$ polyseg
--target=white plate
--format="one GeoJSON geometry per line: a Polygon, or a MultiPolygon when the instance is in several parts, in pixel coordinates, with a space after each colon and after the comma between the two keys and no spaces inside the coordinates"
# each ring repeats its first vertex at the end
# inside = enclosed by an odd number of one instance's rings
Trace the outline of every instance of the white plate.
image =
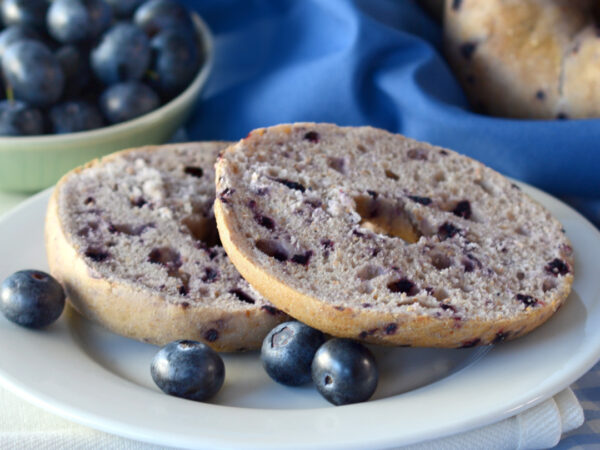
{"type": "MultiPolygon", "coordinates": [[[[600,357],[600,278],[597,267],[600,254],[600,233],[576,212],[548,195],[525,186],[525,190],[545,205],[561,220],[574,246],[576,279],[572,294],[564,307],[543,326],[526,337],[491,348],[452,350],[420,349],[375,349],[382,377],[374,399],[366,403],[334,407],[321,398],[312,387],[286,388],[271,381],[261,368],[257,353],[225,356],[226,378],[224,387],[211,403],[198,403],[164,395],[153,383],[149,373],[150,362],[157,348],[113,335],[91,324],[68,310],[58,322],[41,331],[26,330],[0,318],[0,379],[5,386],[35,404],[73,421],[114,434],[161,445],[218,448],[280,448],[317,446],[321,448],[384,447],[411,443],[464,431],[508,417],[549,397],[569,385],[591,368],[600,357]]],[[[31,199],[0,222],[0,280],[19,269],[29,268],[47,269],[43,241],[43,221],[49,190],[31,199]]]]}

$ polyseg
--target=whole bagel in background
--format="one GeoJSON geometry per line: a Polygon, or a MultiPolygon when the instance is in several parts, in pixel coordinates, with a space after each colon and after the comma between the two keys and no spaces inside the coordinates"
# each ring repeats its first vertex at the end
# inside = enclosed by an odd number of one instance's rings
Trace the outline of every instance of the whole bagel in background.
{"type": "Polygon", "coordinates": [[[598,31],[600,4],[593,0],[446,0],[444,15],[444,43],[446,56],[465,91],[474,109],[481,113],[504,117],[540,119],[559,119],[600,117],[600,35],[598,31]]]}

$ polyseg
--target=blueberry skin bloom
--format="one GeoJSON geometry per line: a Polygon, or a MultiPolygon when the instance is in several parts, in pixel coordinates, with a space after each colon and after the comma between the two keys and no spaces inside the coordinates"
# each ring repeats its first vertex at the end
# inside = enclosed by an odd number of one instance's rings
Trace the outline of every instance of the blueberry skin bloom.
{"type": "Polygon", "coordinates": [[[47,0],[3,0],[0,6],[0,12],[5,26],[18,25],[23,25],[38,29],[40,31],[44,29],[45,23],[46,12],[48,8],[48,4],[47,0]]]}
{"type": "Polygon", "coordinates": [[[124,81],[141,79],[148,69],[151,58],[151,52],[148,38],[140,28],[134,25],[126,23],[119,23],[110,28],[103,36],[99,44],[91,53],[91,63],[94,73],[104,84],[109,85],[124,81]]]}
{"type": "Polygon", "coordinates": [[[263,341],[261,352],[261,358],[264,369],[271,378],[279,383],[290,386],[299,386],[311,381],[311,364],[315,353],[325,340],[323,333],[300,322],[291,321],[280,324],[271,330],[263,341]]]}
{"type": "Polygon", "coordinates": [[[20,101],[9,101],[5,100],[0,102],[0,136],[14,136],[39,135],[44,133],[44,122],[42,113],[38,109],[32,108],[20,101]]]}
{"type": "Polygon", "coordinates": [[[160,32],[169,28],[193,32],[194,28],[190,15],[184,7],[176,1],[172,0],[149,0],[140,6],[136,11],[134,15],[134,23],[140,27],[148,35],[152,37],[160,32]]]}
{"type": "Polygon", "coordinates": [[[103,0],[54,0],[49,8],[46,21],[49,34],[61,43],[75,43],[87,39],[92,39],[98,36],[110,25],[112,18],[112,10],[108,4],[103,0]]]}
{"type": "Polygon", "coordinates": [[[99,100],[100,107],[106,119],[111,123],[118,123],[132,119],[147,113],[157,108],[160,104],[160,100],[157,94],[148,86],[139,82],[131,81],[113,85],[103,92],[99,100]]]}
{"type": "Polygon", "coordinates": [[[55,103],[62,95],[64,84],[64,75],[61,67],[56,57],[44,44],[31,40],[23,40],[12,44],[6,50],[2,58],[2,69],[7,85],[13,88],[15,98],[23,101],[33,106],[45,106],[55,103]]]}
{"type": "Polygon", "coordinates": [[[23,270],[15,273],[8,277],[0,286],[0,309],[7,319],[22,326],[30,328],[39,328],[44,327],[56,321],[63,311],[65,303],[65,294],[61,285],[51,276],[43,272],[34,270],[23,270]]]}
{"type": "Polygon", "coordinates": [[[184,32],[172,29],[168,29],[157,34],[151,41],[151,47],[153,55],[152,71],[153,75],[150,76],[151,84],[159,93],[168,98],[176,96],[188,86],[196,74],[200,63],[200,57],[197,42],[195,35],[186,35],[184,32]]]}
{"type": "Polygon", "coordinates": [[[12,44],[16,42],[29,39],[32,40],[38,40],[39,38],[38,34],[30,28],[23,26],[17,25],[13,25],[3,30],[0,34],[0,61],[2,56],[8,47],[12,44]]]}
{"type": "Polygon", "coordinates": [[[50,111],[49,116],[54,134],[62,134],[89,130],[102,127],[103,123],[102,115],[97,107],[85,101],[69,101],[53,106],[50,111]]]}
{"type": "Polygon", "coordinates": [[[346,339],[332,339],[324,344],[317,350],[312,365],[312,378],[318,390],[327,400],[335,405],[342,405],[366,401],[371,397],[377,387],[378,379],[378,372],[375,359],[371,352],[364,346],[354,341],[346,339]]]}
{"type": "Polygon", "coordinates": [[[161,390],[170,395],[197,401],[206,400],[215,395],[223,385],[225,374],[225,367],[222,359],[214,350],[202,343],[189,340],[179,340],[170,343],[160,349],[153,359],[151,366],[151,376],[161,390]]]}

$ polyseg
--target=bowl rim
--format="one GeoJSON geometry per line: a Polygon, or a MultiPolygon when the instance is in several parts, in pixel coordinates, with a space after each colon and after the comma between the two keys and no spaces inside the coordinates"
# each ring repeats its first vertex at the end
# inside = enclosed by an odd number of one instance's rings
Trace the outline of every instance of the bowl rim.
{"type": "MultiPolygon", "coordinates": [[[[118,133],[127,129],[136,128],[143,125],[147,122],[152,122],[167,112],[177,109],[193,97],[205,82],[212,69],[214,56],[214,45],[212,32],[206,23],[196,12],[192,11],[191,14],[198,37],[203,47],[205,58],[201,68],[192,81],[180,94],[155,110],[133,119],[119,123],[105,126],[96,129],[62,134],[44,134],[29,136],[1,136],[0,141],[3,145],[12,143],[22,145],[40,143],[49,144],[57,144],[74,140],[97,138],[108,133],[118,133]]],[[[0,154],[6,149],[0,148],[0,154]]]]}

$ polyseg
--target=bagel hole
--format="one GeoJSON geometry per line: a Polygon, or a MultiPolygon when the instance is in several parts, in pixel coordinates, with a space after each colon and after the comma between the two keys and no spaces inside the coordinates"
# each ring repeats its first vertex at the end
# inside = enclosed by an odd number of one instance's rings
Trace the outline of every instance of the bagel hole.
{"type": "Polygon", "coordinates": [[[267,175],[270,177],[278,177],[280,172],[279,173],[279,169],[271,167],[270,166],[267,170],[267,175]]]}
{"type": "Polygon", "coordinates": [[[529,231],[525,228],[522,226],[518,226],[520,227],[515,228],[515,232],[520,235],[525,236],[529,236],[529,231]]]}
{"type": "Polygon", "coordinates": [[[384,171],[386,177],[395,181],[399,180],[399,176],[392,171],[388,169],[385,169],[385,173],[384,171]]]}
{"type": "Polygon", "coordinates": [[[428,151],[426,149],[418,147],[417,147],[410,149],[407,151],[407,155],[409,159],[414,160],[426,160],[428,159],[427,155],[428,151]]]}
{"type": "MultiPolygon", "coordinates": [[[[472,205],[470,201],[465,199],[457,200],[448,199],[448,198],[443,201],[438,201],[438,205],[441,210],[451,213],[456,216],[465,219],[475,222],[481,222],[480,218],[476,210],[474,210],[472,205]]],[[[451,193],[455,195],[460,193],[457,191],[452,189],[451,193]]]]}
{"type": "Polygon", "coordinates": [[[327,157],[327,163],[328,167],[342,174],[346,174],[346,168],[345,170],[346,162],[344,158],[331,157],[327,157]]]}
{"type": "Polygon", "coordinates": [[[124,234],[130,236],[139,236],[149,229],[154,227],[154,224],[150,223],[141,225],[136,225],[126,223],[122,224],[110,224],[108,229],[111,234],[118,233],[124,234]]]}
{"type": "Polygon", "coordinates": [[[411,297],[416,295],[420,292],[420,288],[416,284],[410,280],[406,278],[402,278],[400,279],[391,281],[387,284],[387,288],[393,293],[403,293],[407,295],[405,296],[411,297]]]}
{"type": "Polygon", "coordinates": [[[439,301],[449,298],[449,294],[446,289],[442,288],[436,288],[433,293],[433,296],[439,301]]]}
{"type": "Polygon", "coordinates": [[[229,293],[233,295],[236,299],[242,302],[250,304],[255,304],[255,300],[248,294],[243,290],[238,288],[236,288],[229,291],[229,293]]]}
{"type": "Polygon", "coordinates": [[[416,243],[421,236],[420,232],[412,223],[409,216],[402,203],[376,196],[368,195],[361,195],[354,198],[357,213],[361,216],[360,226],[370,230],[378,234],[386,235],[390,237],[396,237],[401,239],[408,243],[416,243]]]}
{"type": "Polygon", "coordinates": [[[444,254],[438,253],[431,255],[431,263],[435,268],[439,270],[443,270],[448,268],[452,266],[453,262],[451,258],[448,256],[444,254]]]}
{"type": "Polygon", "coordinates": [[[182,223],[193,238],[197,241],[203,242],[207,247],[221,246],[221,242],[218,233],[216,223],[214,216],[205,217],[198,214],[192,214],[182,219],[182,223]]]}
{"type": "Polygon", "coordinates": [[[556,280],[548,278],[549,279],[545,279],[542,285],[542,288],[543,292],[547,292],[556,288],[557,286],[556,280]]]}
{"type": "Polygon", "coordinates": [[[363,281],[367,281],[377,277],[383,274],[384,270],[382,267],[374,265],[366,265],[360,269],[357,273],[357,277],[363,281]]]}
{"type": "Polygon", "coordinates": [[[373,289],[372,284],[371,286],[370,282],[367,281],[362,283],[358,286],[357,291],[362,294],[368,294],[372,293],[373,289]]]}
{"type": "Polygon", "coordinates": [[[290,251],[284,244],[277,240],[271,239],[260,239],[255,242],[257,249],[268,256],[273,258],[281,262],[289,261],[290,255],[290,251]]]}
{"type": "Polygon", "coordinates": [[[148,262],[162,266],[166,268],[169,276],[179,278],[179,269],[183,263],[180,252],[171,247],[165,246],[161,247],[153,248],[148,255],[148,262]]]}
{"type": "Polygon", "coordinates": [[[442,182],[446,181],[446,176],[444,172],[443,171],[439,171],[434,174],[433,179],[434,184],[438,184],[442,182]]]}
{"type": "Polygon", "coordinates": [[[189,286],[190,274],[186,272],[179,270],[178,271],[172,274],[170,272],[170,276],[174,276],[172,277],[179,279],[181,283],[178,288],[178,291],[180,295],[185,296],[189,293],[189,286]]]}
{"type": "Polygon", "coordinates": [[[204,176],[204,171],[201,167],[197,166],[185,166],[183,170],[185,174],[189,175],[196,178],[200,178],[204,176]]]}

